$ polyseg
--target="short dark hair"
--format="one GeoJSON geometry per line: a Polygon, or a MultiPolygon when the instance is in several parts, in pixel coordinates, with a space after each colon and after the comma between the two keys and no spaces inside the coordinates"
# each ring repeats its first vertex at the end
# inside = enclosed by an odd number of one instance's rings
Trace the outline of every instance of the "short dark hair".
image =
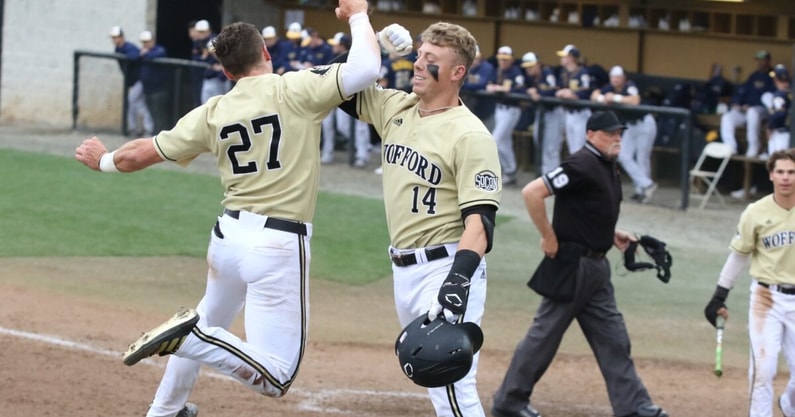
{"type": "Polygon", "coordinates": [[[795,148],[791,148],[773,152],[768,158],[766,165],[766,167],[769,173],[773,172],[775,168],[776,161],[781,160],[789,160],[795,162],[795,148]]]}
{"type": "Polygon", "coordinates": [[[226,71],[236,78],[241,75],[248,73],[252,68],[260,64],[264,60],[262,52],[265,44],[260,31],[254,26],[250,24],[241,22],[237,22],[224,27],[220,33],[212,42],[214,49],[214,54],[226,71]]]}

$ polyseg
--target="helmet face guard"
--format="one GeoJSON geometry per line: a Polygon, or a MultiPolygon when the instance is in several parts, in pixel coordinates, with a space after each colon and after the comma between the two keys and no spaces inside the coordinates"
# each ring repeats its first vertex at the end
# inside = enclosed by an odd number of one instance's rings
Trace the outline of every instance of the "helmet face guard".
{"type": "Polygon", "coordinates": [[[479,350],[483,342],[483,334],[480,328],[474,323],[467,322],[458,324],[453,324],[440,317],[430,322],[425,314],[414,320],[402,330],[397,339],[395,347],[401,368],[404,374],[416,384],[425,387],[440,387],[452,384],[465,376],[472,366],[474,354],[479,350]]]}

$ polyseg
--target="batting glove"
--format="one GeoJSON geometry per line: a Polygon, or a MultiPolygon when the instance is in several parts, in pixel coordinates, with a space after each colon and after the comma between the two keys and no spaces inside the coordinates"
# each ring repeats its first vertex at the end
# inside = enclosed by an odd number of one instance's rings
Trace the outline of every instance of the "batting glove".
{"type": "Polygon", "coordinates": [[[412,51],[413,45],[413,41],[410,32],[401,25],[392,23],[376,34],[382,50],[390,54],[395,54],[401,56],[407,55],[412,51]]]}
{"type": "Polygon", "coordinates": [[[429,319],[433,320],[441,314],[444,314],[445,319],[452,323],[456,323],[460,317],[466,311],[470,279],[458,273],[451,272],[446,279],[440,288],[437,298],[432,303],[428,315],[429,319]]]}
{"type": "Polygon", "coordinates": [[[718,285],[712,297],[705,308],[704,313],[707,320],[716,328],[716,320],[718,315],[718,311],[722,308],[727,308],[725,302],[729,293],[729,289],[727,289],[718,285]]]}

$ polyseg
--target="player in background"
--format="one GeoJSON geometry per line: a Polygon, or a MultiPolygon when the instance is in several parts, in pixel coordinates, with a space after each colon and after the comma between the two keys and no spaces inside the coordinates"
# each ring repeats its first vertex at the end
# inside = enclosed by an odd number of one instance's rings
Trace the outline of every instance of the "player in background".
{"type": "MultiPolygon", "coordinates": [[[[556,93],[555,97],[566,100],[589,100],[593,89],[591,85],[591,78],[587,69],[580,64],[581,52],[576,46],[569,44],[556,53],[560,58],[561,67],[557,84],[561,88],[556,93]]],[[[586,123],[592,112],[589,108],[577,108],[571,107],[565,109],[563,124],[564,124],[566,141],[569,154],[576,152],[584,145],[586,136],[585,127],[586,123]]]]}
{"type": "MultiPolygon", "coordinates": [[[[322,122],[322,129],[323,139],[322,146],[321,163],[326,164],[333,162],[335,141],[338,132],[344,136],[348,141],[352,141],[355,147],[356,155],[353,167],[362,168],[366,167],[369,160],[370,146],[370,128],[368,124],[352,117],[339,108],[335,108],[322,122]]],[[[351,45],[351,37],[342,32],[338,32],[335,36],[327,41],[332,48],[332,52],[334,56],[348,53],[351,45]]]]}
{"type": "Polygon", "coordinates": [[[775,151],[787,149],[790,144],[790,128],[788,123],[789,111],[792,102],[791,79],[789,72],[786,66],[779,64],[774,67],[770,74],[773,79],[776,86],[776,92],[763,94],[762,101],[766,106],[770,115],[767,125],[767,133],[768,137],[767,146],[767,152],[759,157],[765,159],[775,151]]]}
{"type": "Polygon", "coordinates": [[[143,86],[140,80],[140,49],[132,43],[127,41],[122,28],[118,26],[111,27],[110,34],[109,34],[114,45],[114,52],[125,55],[128,59],[125,64],[120,60],[119,65],[122,70],[126,69],[127,105],[128,103],[127,116],[127,126],[128,134],[138,137],[151,134],[154,130],[154,123],[145,101],[143,90],[143,86]],[[139,117],[142,126],[139,124],[139,117]]]}
{"type": "Polygon", "coordinates": [[[732,97],[730,110],[721,116],[720,129],[721,140],[738,152],[738,146],[735,135],[736,128],[742,125],[746,125],[747,148],[745,154],[750,157],[756,157],[760,150],[759,134],[761,123],[768,115],[760,97],[766,92],[775,92],[775,86],[769,74],[771,70],[771,56],[769,52],[761,50],[755,54],[756,70],[751,73],[743,84],[739,86],[732,97]]]}
{"type": "MultiPolygon", "coordinates": [[[[541,152],[541,174],[545,173],[560,165],[562,139],[564,132],[563,120],[564,114],[561,106],[549,107],[537,106],[536,121],[543,118],[544,124],[543,138],[539,133],[539,122],[534,123],[533,137],[535,146],[539,148],[539,137],[543,142],[541,152]]],[[[554,97],[559,89],[557,78],[554,71],[548,66],[539,61],[536,54],[532,52],[528,52],[523,56],[522,63],[526,76],[527,89],[525,93],[529,95],[532,100],[537,102],[543,97],[554,97]]]]}
{"type": "Polygon", "coordinates": [[[636,370],[630,352],[631,345],[625,322],[617,306],[609,262],[605,256],[613,245],[623,252],[635,237],[616,228],[622,199],[621,182],[615,162],[621,146],[621,131],[624,127],[613,112],[594,112],[586,123],[587,141],[583,148],[569,156],[560,166],[527,184],[521,191],[529,214],[541,237],[541,249],[546,257],[557,260],[555,279],[576,279],[571,301],[561,302],[543,297],[530,328],[517,347],[502,383],[494,396],[492,417],[540,417],[540,413],[529,403],[537,384],[551,364],[567,329],[575,319],[590,345],[603,376],[614,415],[622,417],[668,417],[667,413],[653,403],[636,370]],[[554,195],[553,222],[548,219],[545,200],[554,195]]]}
{"type": "Polygon", "coordinates": [[[302,25],[297,22],[291,22],[285,34],[285,38],[292,45],[287,50],[286,56],[287,64],[285,72],[294,71],[301,69],[299,58],[302,49],[301,44],[304,31],[302,25]]]}
{"type": "MultiPolygon", "coordinates": [[[[618,160],[624,170],[630,177],[634,185],[634,193],[629,199],[645,204],[650,202],[658,185],[650,178],[651,168],[651,156],[657,133],[656,121],[650,113],[622,112],[624,122],[627,127],[622,136],[621,150],[618,156],[618,160]]],[[[622,105],[627,106],[639,105],[641,101],[639,90],[633,81],[628,80],[622,66],[613,66],[609,73],[609,83],[592,93],[591,100],[601,103],[622,105]]]]}
{"type": "MultiPolygon", "coordinates": [[[[400,90],[371,87],[357,94],[356,100],[343,104],[348,111],[373,124],[382,138],[383,190],[390,244],[389,252],[393,265],[394,294],[398,319],[403,327],[424,313],[433,319],[443,314],[447,320],[479,323],[483,315],[486,292],[486,264],[484,256],[490,249],[493,241],[494,221],[501,194],[500,167],[495,143],[485,126],[461,101],[459,92],[475,56],[476,40],[463,26],[438,21],[424,30],[414,66],[413,95],[400,90]],[[461,304],[450,303],[446,295],[459,297],[461,304]]],[[[470,371],[462,380],[448,386],[428,389],[437,417],[483,417],[484,412],[476,389],[477,353],[470,371]]]]}
{"type": "MultiPolygon", "coordinates": [[[[483,59],[479,46],[476,50],[475,58],[464,83],[461,90],[470,92],[485,91],[488,84],[495,76],[495,67],[488,61],[483,59]]],[[[495,105],[494,100],[483,96],[470,96],[464,97],[464,103],[472,110],[475,115],[479,117],[484,124],[489,130],[493,130],[495,105]]]]}
{"type": "Polygon", "coordinates": [[[274,69],[274,73],[280,75],[287,71],[287,69],[289,62],[288,56],[290,52],[294,50],[294,43],[278,36],[275,27],[271,26],[268,26],[262,29],[262,34],[269,52],[271,56],[274,69]]]}
{"type": "Polygon", "coordinates": [[[76,149],[76,158],[91,169],[107,172],[134,172],[166,160],[185,166],[202,153],[214,154],[224,189],[223,211],[209,235],[207,291],[195,310],[182,311],[132,344],[123,359],[127,366],[154,354],[173,354],[147,415],[151,417],[196,416],[196,406],[186,403],[203,363],[237,380],[258,393],[275,398],[285,395],[296,377],[306,346],[309,312],[308,283],[312,224],[318,189],[320,122],[326,114],[353,94],[375,83],[379,70],[379,47],[369,19],[366,0],[340,0],[335,15],[349,24],[353,41],[347,64],[335,64],[281,75],[274,75],[270,57],[259,29],[247,23],[235,23],[225,27],[214,42],[215,53],[235,86],[227,95],[217,96],[185,115],[171,130],[159,132],[154,138],[143,138],[129,142],[110,154],[96,136],[86,140],[76,149]],[[244,307],[246,342],[227,330],[235,317],[244,307]]]}
{"type": "Polygon", "coordinates": [[[795,318],[792,311],[795,306],[795,218],[792,214],[795,207],[795,148],[773,152],[769,157],[766,165],[774,192],[747,206],[740,217],[736,233],[730,243],[730,252],[720,272],[716,288],[704,311],[708,321],[715,327],[718,314],[728,320],[729,316],[725,302],[739,274],[750,265],[749,273],[751,277],[748,322],[751,355],[749,369],[750,395],[750,406],[749,417],[773,417],[774,392],[773,381],[777,372],[779,357],[782,348],[789,370],[789,380],[784,392],[776,401],[785,417],[795,416],[795,318]]]}
{"type": "Polygon", "coordinates": [[[487,86],[486,91],[497,94],[492,134],[496,142],[502,171],[502,182],[504,186],[516,184],[517,165],[514,152],[513,139],[513,132],[516,125],[520,121],[522,111],[517,101],[505,98],[500,98],[499,94],[514,93],[523,93],[526,87],[524,73],[515,65],[512,48],[508,46],[502,46],[498,50],[496,55],[498,66],[495,72],[495,76],[487,86]]]}
{"type": "Polygon", "coordinates": [[[145,30],[138,36],[142,44],[140,51],[141,68],[140,77],[146,105],[152,117],[153,124],[152,131],[143,133],[148,136],[165,128],[172,123],[171,112],[171,96],[168,88],[172,78],[172,72],[167,66],[150,63],[154,59],[165,58],[169,55],[165,48],[157,43],[151,31],[145,30]]]}

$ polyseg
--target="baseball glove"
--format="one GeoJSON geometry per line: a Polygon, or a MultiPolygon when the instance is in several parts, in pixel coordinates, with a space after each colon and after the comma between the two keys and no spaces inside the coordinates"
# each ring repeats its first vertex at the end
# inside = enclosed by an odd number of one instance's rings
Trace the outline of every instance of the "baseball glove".
{"type": "Polygon", "coordinates": [[[669,282],[671,276],[670,269],[672,262],[672,258],[666,247],[665,243],[649,235],[644,235],[639,238],[637,242],[631,242],[624,253],[624,264],[628,271],[641,271],[649,269],[657,269],[657,278],[664,283],[669,282]],[[651,257],[654,263],[636,261],[635,257],[637,252],[638,244],[642,247],[648,256],[651,257]]]}

